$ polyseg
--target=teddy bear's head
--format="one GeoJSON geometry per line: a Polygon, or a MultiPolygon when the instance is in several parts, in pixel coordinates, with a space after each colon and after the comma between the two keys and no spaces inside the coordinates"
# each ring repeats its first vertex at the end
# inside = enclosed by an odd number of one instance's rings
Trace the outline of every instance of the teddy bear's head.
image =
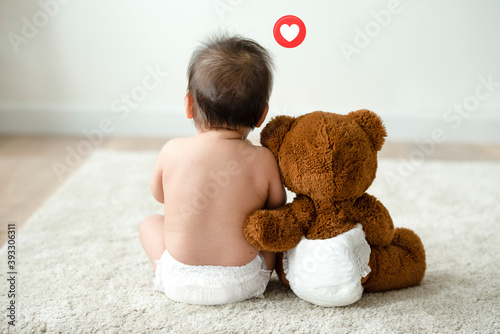
{"type": "Polygon", "coordinates": [[[358,110],[345,115],[317,111],[297,117],[279,116],[270,121],[262,131],[261,136],[261,144],[270,149],[276,158],[279,166],[282,182],[287,188],[296,193],[308,196],[314,200],[341,200],[359,197],[366,191],[375,178],[377,166],[377,152],[381,149],[387,134],[384,126],[379,116],[368,110],[358,110]]]}

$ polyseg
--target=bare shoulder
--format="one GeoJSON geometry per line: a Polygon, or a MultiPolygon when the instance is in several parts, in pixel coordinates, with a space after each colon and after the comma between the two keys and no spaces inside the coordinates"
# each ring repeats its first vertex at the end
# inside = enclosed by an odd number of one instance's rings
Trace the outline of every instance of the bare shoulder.
{"type": "Polygon", "coordinates": [[[175,151],[182,150],[192,142],[193,138],[194,137],[176,137],[178,138],[173,138],[167,141],[165,145],[163,146],[162,151],[163,152],[171,152],[175,151]]]}
{"type": "Polygon", "coordinates": [[[246,152],[247,160],[252,162],[259,166],[262,166],[266,171],[270,168],[276,168],[277,164],[274,156],[270,150],[265,147],[261,146],[256,146],[249,144],[246,152]]]}
{"type": "Polygon", "coordinates": [[[182,145],[186,138],[172,138],[166,142],[161,151],[174,148],[179,146],[182,145]]]}
{"type": "Polygon", "coordinates": [[[271,161],[275,161],[275,158],[271,150],[266,147],[258,145],[259,146],[254,146],[259,152],[260,156],[261,154],[262,159],[265,159],[271,161]]]}
{"type": "Polygon", "coordinates": [[[176,155],[178,151],[182,151],[182,147],[186,145],[185,141],[186,141],[187,138],[173,138],[166,142],[164,146],[162,148],[159,155],[159,159],[163,161],[169,160],[168,158],[176,155]]]}
{"type": "Polygon", "coordinates": [[[264,163],[265,162],[274,165],[276,165],[276,160],[273,154],[268,148],[261,146],[257,146],[260,152],[261,157],[264,163]]]}

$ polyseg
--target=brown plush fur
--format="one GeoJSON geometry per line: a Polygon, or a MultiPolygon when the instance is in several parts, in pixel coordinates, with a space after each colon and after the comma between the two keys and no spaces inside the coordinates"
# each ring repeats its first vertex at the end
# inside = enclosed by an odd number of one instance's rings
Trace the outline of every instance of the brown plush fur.
{"type": "MultiPolygon", "coordinates": [[[[362,225],[368,243],[371,247],[370,263],[371,273],[362,280],[365,291],[384,291],[417,285],[422,279],[426,269],[424,248],[418,236],[410,230],[402,228],[395,229],[390,215],[385,207],[374,197],[365,193],[375,178],[377,167],[377,152],[382,148],[386,135],[386,130],[380,118],[370,110],[358,110],[345,115],[317,111],[299,117],[277,116],[261,132],[261,144],[269,148],[277,159],[283,184],[297,195],[293,202],[273,210],[256,210],[245,221],[244,232],[248,241],[262,250],[281,252],[295,247],[304,235],[309,239],[328,239],[350,230],[358,223],[362,225]]],[[[277,271],[283,283],[288,284],[279,259],[277,271]]]]}

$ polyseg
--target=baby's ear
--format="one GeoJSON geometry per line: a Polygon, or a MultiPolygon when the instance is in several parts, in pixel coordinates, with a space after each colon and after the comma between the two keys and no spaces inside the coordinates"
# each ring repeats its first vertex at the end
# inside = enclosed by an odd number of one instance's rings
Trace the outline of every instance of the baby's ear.
{"type": "Polygon", "coordinates": [[[347,115],[356,121],[368,136],[372,143],[376,151],[380,151],[385,141],[385,137],[387,136],[387,132],[385,127],[380,117],[375,113],[365,109],[353,111],[347,115]]]}
{"type": "Polygon", "coordinates": [[[283,115],[279,115],[281,116],[274,117],[265,127],[261,132],[260,139],[262,146],[266,147],[271,150],[274,156],[277,157],[278,154],[285,135],[290,129],[295,120],[294,117],[283,115]]]}

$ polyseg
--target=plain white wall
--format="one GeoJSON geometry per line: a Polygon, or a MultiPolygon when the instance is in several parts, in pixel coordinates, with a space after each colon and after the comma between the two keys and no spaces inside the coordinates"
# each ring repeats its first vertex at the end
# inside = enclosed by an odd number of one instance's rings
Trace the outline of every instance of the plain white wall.
{"type": "Polygon", "coordinates": [[[390,139],[421,140],[431,136],[434,129],[441,128],[449,140],[468,141],[500,141],[500,1],[425,1],[395,0],[331,1],[323,0],[309,1],[219,0],[208,1],[56,0],[1,0],[0,5],[0,133],[34,133],[77,134],[98,128],[103,119],[108,119],[108,135],[158,135],[173,136],[194,134],[194,127],[183,117],[183,97],[187,83],[186,69],[191,53],[207,35],[221,31],[241,34],[256,40],[273,54],[276,65],[274,89],[270,103],[271,116],[283,113],[295,115],[320,110],[343,113],[362,108],[374,110],[386,121],[390,139]],[[299,16],[306,24],[307,34],[303,43],[295,49],[286,49],[276,43],[272,34],[274,24],[280,17],[289,14],[299,16]],[[133,94],[138,98],[127,105],[124,96],[133,94]],[[152,71],[160,72],[156,81],[148,77],[152,71]],[[345,50],[353,50],[357,52],[346,57],[345,50]],[[149,90],[143,88],[145,79],[149,90]]]}

